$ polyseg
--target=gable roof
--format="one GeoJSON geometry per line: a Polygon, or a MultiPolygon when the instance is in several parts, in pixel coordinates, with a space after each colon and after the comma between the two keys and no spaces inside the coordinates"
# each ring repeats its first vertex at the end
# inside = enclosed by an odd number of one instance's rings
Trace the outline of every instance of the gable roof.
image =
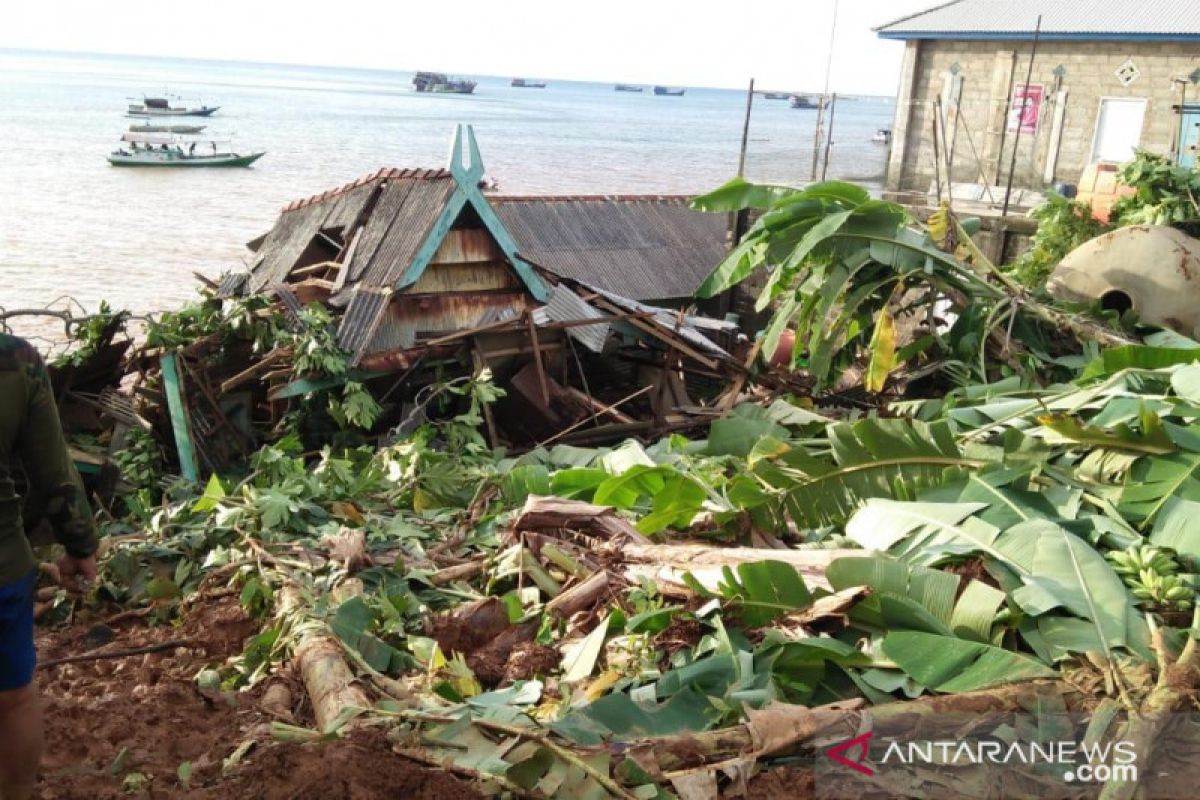
{"type": "Polygon", "coordinates": [[[954,0],[874,28],[879,36],[886,39],[996,39],[1019,40],[1032,38],[1038,15],[1042,15],[1040,38],[1058,40],[1179,41],[1200,41],[1200,4],[1194,0],[1143,0],[1120,3],[1099,3],[1074,0],[954,0]]]}
{"type": "MultiPolygon", "coordinates": [[[[256,250],[256,259],[249,282],[250,291],[256,292],[284,280],[300,256],[319,232],[337,230],[348,232],[363,216],[378,206],[377,197],[381,192],[389,198],[427,198],[450,193],[453,187],[450,173],[445,170],[411,169],[381,169],[359,179],[332,190],[291,202],[283,209],[276,224],[263,238],[256,250]]],[[[400,228],[420,227],[427,204],[413,201],[400,228]]],[[[354,258],[363,272],[377,249],[372,248],[360,257],[357,251],[354,258]]],[[[389,222],[395,221],[403,210],[394,202],[389,222]]]]}
{"type": "Polygon", "coordinates": [[[689,207],[689,198],[677,196],[598,196],[510,197],[500,196],[491,198],[498,215],[515,240],[520,257],[562,277],[583,282],[634,300],[692,297],[701,283],[726,255],[727,216],[694,211],[689,207]]]}

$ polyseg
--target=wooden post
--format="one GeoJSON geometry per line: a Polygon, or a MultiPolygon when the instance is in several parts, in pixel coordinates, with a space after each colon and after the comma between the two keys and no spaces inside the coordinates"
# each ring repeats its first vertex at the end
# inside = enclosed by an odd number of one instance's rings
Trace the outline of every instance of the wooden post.
{"type": "Polygon", "coordinates": [[[547,377],[543,363],[537,329],[531,312],[526,312],[527,327],[534,356],[534,360],[541,390],[543,402],[548,408],[550,403],[550,392],[547,377]]]}
{"type": "Polygon", "coordinates": [[[829,164],[830,151],[834,126],[834,121],[836,106],[836,93],[832,93],[831,98],[828,126],[824,150],[823,162],[821,174],[821,180],[824,181],[827,175],[829,164]]]}
{"type": "Polygon", "coordinates": [[[177,449],[182,477],[191,482],[199,482],[199,469],[191,436],[186,399],[183,391],[182,380],[177,361],[178,357],[177,353],[167,353],[160,357],[164,391],[177,449]]]}
{"type": "MultiPolygon", "coordinates": [[[[494,447],[498,446],[499,441],[493,415],[489,404],[481,404],[490,446],[494,447]]],[[[477,338],[472,337],[472,360],[474,368],[474,376],[478,377],[488,365],[481,349],[477,338]]]]}

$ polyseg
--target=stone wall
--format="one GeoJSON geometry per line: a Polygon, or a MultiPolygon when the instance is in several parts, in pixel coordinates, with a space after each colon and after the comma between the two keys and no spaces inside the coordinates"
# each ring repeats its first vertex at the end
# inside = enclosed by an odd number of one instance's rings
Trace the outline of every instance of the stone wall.
{"type": "MultiPolygon", "coordinates": [[[[1024,84],[1031,41],[909,41],[901,77],[887,187],[893,191],[927,191],[935,179],[934,135],[935,100],[942,99],[945,119],[944,140],[939,127],[938,142],[944,183],[947,162],[953,182],[1003,184],[1007,179],[1015,134],[1007,131],[1007,112],[1013,88],[1024,84]],[[959,85],[952,83],[952,65],[958,65],[959,85]]],[[[1172,82],[1200,66],[1200,45],[1170,42],[1116,42],[1040,41],[1030,83],[1046,87],[1036,134],[1021,133],[1017,156],[1014,186],[1035,189],[1058,181],[1077,183],[1084,168],[1090,164],[1101,98],[1137,98],[1147,100],[1140,147],[1167,155],[1172,149],[1180,118],[1172,107],[1180,102],[1180,86],[1172,82]],[[1141,73],[1129,86],[1122,85],[1115,72],[1130,59],[1141,73]],[[1057,108],[1064,108],[1058,148],[1052,146],[1057,108]],[[1060,80],[1053,72],[1060,66],[1066,71],[1060,80]]],[[[1189,84],[1189,103],[1200,100],[1200,88],[1189,84]]]]}

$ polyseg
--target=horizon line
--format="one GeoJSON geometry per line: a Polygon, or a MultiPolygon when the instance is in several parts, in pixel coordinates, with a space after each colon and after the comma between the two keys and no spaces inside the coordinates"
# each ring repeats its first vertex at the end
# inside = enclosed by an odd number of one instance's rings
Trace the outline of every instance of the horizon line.
{"type": "MultiPolygon", "coordinates": [[[[422,70],[410,68],[357,66],[337,64],[321,64],[286,61],[264,61],[248,59],[220,58],[197,56],[176,56],[159,54],[16,47],[0,45],[0,53],[23,53],[43,55],[90,56],[109,58],[142,58],[169,61],[193,61],[223,64],[236,64],[275,67],[300,67],[329,70],[355,70],[363,72],[412,73],[422,70]]],[[[689,89],[702,89],[746,93],[747,87],[716,86],[695,84],[659,83],[637,80],[608,80],[555,77],[547,74],[508,76],[498,74],[446,71],[447,75],[492,78],[504,80],[520,77],[573,83],[600,84],[608,83],[650,86],[683,87],[689,89]]],[[[755,86],[755,94],[771,91],[785,91],[797,93],[819,95],[821,91],[797,90],[755,86]]],[[[878,94],[843,92],[841,96],[869,98],[894,98],[895,94],[878,94]]]]}

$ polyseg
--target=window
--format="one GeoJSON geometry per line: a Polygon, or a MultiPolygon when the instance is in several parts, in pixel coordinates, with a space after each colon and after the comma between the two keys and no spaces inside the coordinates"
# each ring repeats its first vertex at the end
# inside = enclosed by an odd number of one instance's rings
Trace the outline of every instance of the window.
{"type": "Polygon", "coordinates": [[[1146,99],[1116,98],[1101,98],[1100,105],[1092,151],[1091,162],[1125,162],[1133,157],[1135,148],[1139,145],[1146,107],[1146,99]]]}

